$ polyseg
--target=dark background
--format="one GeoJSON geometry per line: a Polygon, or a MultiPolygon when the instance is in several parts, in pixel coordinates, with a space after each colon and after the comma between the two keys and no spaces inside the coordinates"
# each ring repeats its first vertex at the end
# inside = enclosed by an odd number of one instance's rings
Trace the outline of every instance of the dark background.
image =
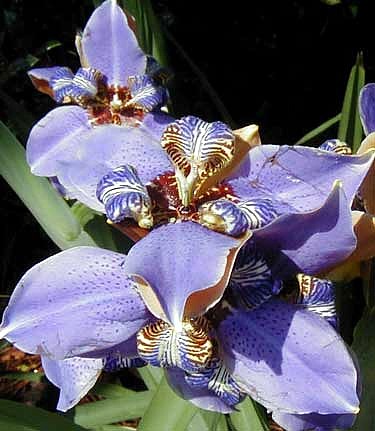
{"type": "MultiPolygon", "coordinates": [[[[371,1],[345,1],[332,7],[319,0],[293,1],[235,1],[227,2],[155,0],[152,3],[165,31],[171,70],[175,73],[171,88],[176,116],[193,114],[212,121],[223,118],[193,67],[197,67],[216,92],[232,119],[232,125],[241,127],[249,123],[258,123],[264,143],[293,143],[310,130],[340,112],[348,75],[359,51],[363,51],[367,82],[375,81],[375,60],[374,15],[370,7],[371,1]]],[[[18,136],[24,144],[28,131],[18,129],[3,94],[19,103],[29,112],[31,125],[55,106],[54,102],[33,88],[26,75],[28,55],[40,58],[35,67],[58,65],[69,65],[74,71],[79,65],[74,46],[74,36],[77,30],[83,28],[94,7],[89,0],[54,2],[43,0],[10,0],[1,2],[0,31],[0,117],[18,136]],[[48,51],[43,47],[50,40],[60,41],[61,46],[48,51]]],[[[2,257],[0,261],[0,294],[9,294],[19,278],[30,266],[57,251],[28,211],[5,182],[1,179],[1,229],[2,257]]]]}

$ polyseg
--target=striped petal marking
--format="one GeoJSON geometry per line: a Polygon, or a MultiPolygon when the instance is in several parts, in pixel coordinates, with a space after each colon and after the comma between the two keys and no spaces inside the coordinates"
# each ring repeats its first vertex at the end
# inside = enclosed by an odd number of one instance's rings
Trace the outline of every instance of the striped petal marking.
{"type": "Polygon", "coordinates": [[[148,229],[153,226],[152,205],[147,189],[142,183],[135,168],[130,165],[123,165],[110,172],[101,179],[97,187],[97,198],[104,204],[106,213],[109,220],[116,223],[120,222],[129,217],[135,219],[140,227],[148,229]]]}
{"type": "Polygon", "coordinates": [[[213,343],[209,335],[208,321],[203,317],[200,317],[182,322],[181,328],[175,328],[168,323],[161,320],[146,326],[139,331],[137,337],[138,354],[144,360],[152,365],[162,367],[178,367],[184,371],[193,372],[204,369],[212,357],[213,351],[213,343]]]}
{"type": "Polygon", "coordinates": [[[146,365],[146,362],[139,358],[138,357],[134,358],[125,357],[119,354],[111,354],[103,358],[103,370],[109,372],[113,372],[118,371],[124,368],[142,367],[146,365]]]}
{"type": "Polygon", "coordinates": [[[322,150],[338,153],[336,154],[351,155],[352,153],[351,149],[345,142],[338,140],[340,139],[331,139],[326,141],[318,147],[322,150]]]}
{"type": "Polygon", "coordinates": [[[75,75],[67,68],[60,68],[51,79],[51,84],[54,95],[54,99],[59,103],[75,103],[81,106],[86,106],[88,101],[94,99],[98,92],[99,87],[101,83],[104,83],[104,77],[99,71],[89,68],[80,68],[75,75]]]}
{"type": "Polygon", "coordinates": [[[227,199],[223,198],[213,201],[207,202],[199,207],[199,222],[203,225],[216,231],[237,237],[249,230],[257,229],[271,222],[278,215],[270,199],[261,199],[236,203],[227,199]]]}
{"type": "Polygon", "coordinates": [[[224,401],[227,405],[232,406],[236,405],[245,397],[245,393],[241,391],[240,387],[233,378],[231,374],[222,361],[215,358],[208,365],[205,369],[194,373],[186,373],[185,380],[190,386],[198,388],[207,388],[224,401]]]}
{"type": "Polygon", "coordinates": [[[168,97],[166,89],[158,84],[150,77],[146,75],[139,75],[137,76],[129,77],[128,84],[132,98],[125,104],[125,107],[131,107],[142,110],[145,112],[150,112],[155,108],[160,107],[166,104],[168,97]]]}
{"type": "Polygon", "coordinates": [[[275,280],[272,276],[271,271],[262,255],[256,248],[254,242],[250,240],[245,247],[240,250],[231,276],[227,290],[227,300],[236,307],[250,309],[258,307],[274,295],[278,294],[282,288],[282,284],[280,280],[275,280]]]}
{"type": "Polygon", "coordinates": [[[301,305],[310,311],[319,315],[328,321],[333,327],[337,329],[338,323],[335,304],[335,291],[333,283],[329,280],[319,279],[315,277],[304,274],[299,274],[297,277],[299,284],[299,294],[297,298],[296,303],[301,305]]]}
{"type": "Polygon", "coordinates": [[[199,188],[206,179],[227,166],[232,159],[234,154],[234,135],[227,125],[221,122],[208,123],[194,116],[187,116],[168,125],[161,139],[161,144],[168,154],[175,166],[176,172],[176,177],[179,195],[183,205],[187,208],[192,200],[199,192],[199,188]]]}

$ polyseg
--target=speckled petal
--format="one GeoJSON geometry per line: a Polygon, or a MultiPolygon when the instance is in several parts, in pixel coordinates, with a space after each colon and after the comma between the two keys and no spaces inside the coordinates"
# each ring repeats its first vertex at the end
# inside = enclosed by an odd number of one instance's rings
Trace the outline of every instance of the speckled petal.
{"type": "Polygon", "coordinates": [[[375,131],[375,83],[369,83],[363,87],[360,93],[359,100],[359,109],[363,127],[366,135],[367,135],[375,131]]]}
{"type": "Polygon", "coordinates": [[[207,291],[208,296],[200,300],[200,313],[211,306],[219,300],[223,293],[225,286],[213,290],[212,296],[209,288],[217,285],[225,275],[231,250],[241,245],[240,241],[225,235],[217,233],[205,228],[194,222],[181,222],[160,227],[154,230],[132,247],[123,268],[127,273],[140,275],[148,284],[141,293],[148,306],[154,315],[168,321],[174,325],[179,326],[184,313],[185,304],[189,296],[198,291],[207,291]],[[144,296],[151,292],[153,293],[152,300],[144,296]]]}
{"type": "Polygon", "coordinates": [[[26,157],[33,174],[43,176],[56,176],[58,172],[58,166],[60,161],[69,161],[75,158],[81,141],[87,136],[91,135],[93,129],[89,122],[89,119],[85,110],[76,106],[65,106],[54,109],[50,112],[33,127],[30,133],[26,149],[26,157]]]}
{"type": "Polygon", "coordinates": [[[192,387],[185,381],[185,373],[181,370],[177,368],[170,368],[165,371],[168,382],[178,395],[191,402],[198,407],[207,410],[224,413],[230,413],[234,410],[212,392],[205,388],[192,387]]]}
{"type": "Polygon", "coordinates": [[[65,412],[77,404],[95,384],[102,370],[103,363],[102,359],[95,359],[75,357],[63,360],[53,360],[42,355],[42,364],[46,377],[56,386],[60,389],[60,393],[57,406],[57,410],[65,412]]]}
{"type": "Polygon", "coordinates": [[[253,232],[253,237],[259,250],[263,253],[272,271],[275,278],[283,279],[301,272],[311,275],[315,275],[336,265],[352,253],[356,245],[356,239],[353,231],[350,207],[340,184],[336,184],[323,206],[315,211],[304,213],[298,213],[283,215],[270,224],[253,232]]]}
{"type": "Polygon", "coordinates": [[[273,420],[288,431],[303,431],[307,430],[328,431],[339,429],[347,429],[351,428],[357,416],[353,414],[344,414],[342,415],[338,414],[320,415],[315,413],[303,415],[294,415],[278,411],[274,411],[272,415],[273,420]]]}
{"type": "Polygon", "coordinates": [[[85,135],[80,142],[75,159],[60,163],[59,167],[58,178],[61,183],[66,189],[70,197],[77,199],[92,208],[103,212],[103,206],[96,197],[97,186],[102,177],[113,169],[123,165],[128,164],[135,168],[142,183],[146,184],[162,173],[173,171],[170,161],[159,145],[150,135],[144,127],[132,128],[111,125],[95,127],[92,132],[85,135]]]}
{"type": "Polygon", "coordinates": [[[325,320],[314,314],[276,299],[272,299],[254,310],[246,312],[238,312],[224,320],[218,329],[221,353],[224,361],[239,385],[256,400],[270,410],[282,410],[287,413],[300,414],[316,413],[325,414],[356,414],[359,410],[359,402],[356,390],[358,376],[355,365],[344,343],[338,334],[325,320]]]}
{"type": "Polygon", "coordinates": [[[287,213],[295,210],[303,212],[314,210],[322,206],[329,194],[333,183],[337,180],[341,181],[349,203],[351,202],[373,161],[373,152],[357,156],[342,155],[313,148],[269,145],[255,147],[249,152],[250,166],[247,178],[240,178],[229,181],[229,185],[233,188],[234,194],[243,200],[253,199],[257,197],[269,197],[282,204],[278,210],[287,213]]]}
{"type": "Polygon", "coordinates": [[[0,334],[25,352],[41,354],[54,359],[64,359],[115,346],[131,337],[143,326],[148,323],[150,316],[136,290],[135,284],[123,269],[126,256],[118,253],[91,247],[78,247],[58,253],[30,269],[19,282],[4,313],[0,334]]]}
{"type": "Polygon", "coordinates": [[[126,86],[128,77],[134,75],[143,74],[146,67],[146,57],[140,48],[134,33],[129,27],[126,16],[115,0],[107,0],[95,10],[87,23],[82,36],[81,43],[81,54],[85,58],[80,60],[92,67],[100,71],[108,78],[108,83],[112,85],[126,86]]]}

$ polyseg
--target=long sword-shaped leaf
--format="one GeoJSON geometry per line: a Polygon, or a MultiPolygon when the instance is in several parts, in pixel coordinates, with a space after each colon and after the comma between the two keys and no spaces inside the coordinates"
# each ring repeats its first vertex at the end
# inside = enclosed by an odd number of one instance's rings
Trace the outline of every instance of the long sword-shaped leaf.
{"type": "Polygon", "coordinates": [[[0,173],[21,199],[35,217],[45,231],[49,236],[60,248],[64,249],[79,245],[95,245],[94,241],[82,228],[80,224],[74,216],[69,206],[50,184],[48,180],[44,178],[37,177],[31,174],[30,170],[25,158],[25,152],[22,146],[15,137],[4,124],[0,121],[0,173]]]}
{"type": "Polygon", "coordinates": [[[334,117],[328,120],[317,127],[306,134],[300,139],[297,141],[295,145],[302,145],[310,141],[314,138],[317,137],[330,128],[339,122],[341,118],[341,112],[334,117]]]}
{"type": "Polygon", "coordinates": [[[229,415],[230,423],[234,431],[245,431],[249,430],[256,431],[266,431],[269,429],[268,427],[266,418],[264,410],[254,401],[248,397],[243,401],[236,407],[236,411],[229,415]]]}
{"type": "Polygon", "coordinates": [[[354,153],[357,151],[362,140],[363,135],[361,121],[360,122],[358,102],[360,90],[364,86],[365,80],[365,71],[363,65],[363,58],[361,53],[359,53],[355,64],[352,68],[349,77],[343,103],[341,120],[339,124],[338,137],[341,140],[348,143],[351,147],[354,153]]]}
{"type": "Polygon", "coordinates": [[[84,429],[61,416],[38,408],[27,406],[23,404],[6,400],[0,400],[0,429],[6,431],[45,431],[49,430],[58,431],[84,431],[84,429]]]}
{"type": "Polygon", "coordinates": [[[74,422],[79,425],[87,428],[114,423],[130,419],[135,419],[141,417],[147,408],[151,400],[152,393],[148,391],[140,392],[125,390],[126,394],[121,397],[108,399],[77,406],[74,411],[74,422]]]}
{"type": "Polygon", "coordinates": [[[184,400],[174,393],[174,392],[170,387],[165,377],[164,377],[160,383],[157,390],[154,395],[150,404],[142,418],[137,431],[153,431],[157,430],[170,431],[185,431],[194,416],[199,410],[199,409],[189,402],[184,400]]]}

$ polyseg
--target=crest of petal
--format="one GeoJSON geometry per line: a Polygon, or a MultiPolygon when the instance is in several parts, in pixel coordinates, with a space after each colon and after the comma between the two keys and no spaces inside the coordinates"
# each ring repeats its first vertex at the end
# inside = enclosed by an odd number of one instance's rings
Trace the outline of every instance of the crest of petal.
{"type": "Polygon", "coordinates": [[[359,110],[362,123],[365,134],[367,135],[375,131],[375,83],[369,83],[362,88],[360,93],[359,100],[359,110]]]}
{"type": "Polygon", "coordinates": [[[184,315],[185,306],[189,297],[193,294],[201,293],[197,307],[189,311],[193,316],[201,314],[217,302],[221,297],[226,286],[219,283],[228,276],[227,267],[232,265],[231,256],[241,244],[239,240],[211,231],[193,222],[181,222],[160,227],[152,231],[141,241],[135,244],[130,251],[123,269],[130,274],[137,274],[145,280],[146,284],[141,291],[143,298],[153,314],[179,327],[184,315]]]}
{"type": "Polygon", "coordinates": [[[65,161],[74,160],[81,142],[92,130],[87,114],[84,109],[77,106],[65,106],[54,109],[50,112],[33,127],[29,136],[26,149],[26,153],[27,161],[31,168],[33,174],[43,176],[56,176],[58,172],[59,161],[65,161]]]}
{"type": "Polygon", "coordinates": [[[356,239],[353,231],[350,207],[340,184],[336,183],[324,205],[313,212],[285,214],[266,226],[253,232],[253,237],[257,247],[264,255],[269,266],[275,278],[283,279],[301,272],[312,275],[328,269],[338,264],[353,252],[356,245],[356,239]]]}
{"type": "Polygon", "coordinates": [[[81,43],[81,55],[84,57],[83,62],[103,73],[107,78],[110,85],[126,86],[128,76],[143,74],[146,67],[146,57],[139,46],[134,32],[130,28],[126,16],[115,0],[106,0],[94,12],[87,23],[82,36],[81,43]]]}
{"type": "Polygon", "coordinates": [[[110,348],[128,339],[147,323],[150,316],[141,299],[132,280],[123,269],[125,255],[92,247],[78,247],[58,253],[30,269],[19,282],[4,313],[0,333],[0,337],[4,337],[24,351],[44,355],[54,359],[64,359],[110,348]]]}
{"type": "Polygon", "coordinates": [[[57,410],[65,412],[71,408],[79,402],[95,384],[102,370],[103,363],[102,359],[83,358],[77,357],[61,360],[54,360],[42,355],[42,364],[46,377],[56,386],[60,389],[59,399],[57,406],[57,410]]]}
{"type": "Polygon", "coordinates": [[[278,294],[282,288],[282,284],[280,280],[275,280],[272,275],[269,267],[263,256],[256,247],[251,238],[240,251],[237,257],[229,282],[227,292],[229,300],[236,306],[251,308],[257,307],[266,301],[274,295],[278,294]]]}
{"type": "Polygon", "coordinates": [[[149,112],[158,107],[160,107],[166,104],[168,96],[165,88],[157,84],[153,79],[146,75],[131,76],[128,81],[130,90],[132,97],[127,104],[127,106],[132,106],[144,110],[145,112],[149,112]]]}
{"type": "Polygon", "coordinates": [[[185,372],[177,368],[166,369],[166,376],[169,384],[181,397],[191,402],[198,407],[204,409],[217,412],[226,413],[230,413],[234,410],[206,387],[197,387],[191,386],[187,383],[185,378],[186,376],[185,372]]]}
{"type": "Polygon", "coordinates": [[[356,414],[359,410],[359,403],[356,388],[358,378],[356,368],[351,357],[339,335],[325,320],[314,314],[278,300],[272,299],[254,310],[247,312],[238,312],[222,322],[218,329],[222,355],[227,366],[242,389],[267,408],[273,410],[283,410],[288,413],[301,414],[315,413],[326,414],[356,414]]]}
{"type": "Polygon", "coordinates": [[[151,228],[153,224],[153,218],[151,213],[152,205],[147,189],[141,182],[135,169],[130,165],[125,165],[117,168],[105,175],[100,181],[97,187],[97,198],[105,205],[106,215],[110,220],[117,223],[127,217],[131,217],[135,219],[141,227],[147,228],[151,228]]]}
{"type": "Polygon", "coordinates": [[[69,75],[71,80],[74,75],[68,68],[59,66],[43,68],[38,68],[32,69],[27,72],[29,77],[31,80],[35,88],[41,92],[47,94],[54,99],[54,93],[52,87],[52,79],[58,75],[69,75]]]}
{"type": "Polygon", "coordinates": [[[176,168],[176,177],[179,193],[184,206],[188,206],[193,196],[196,194],[206,178],[208,178],[227,166],[233,158],[235,146],[234,143],[234,135],[228,126],[221,122],[208,123],[194,116],[186,116],[168,125],[163,134],[161,144],[171,159],[176,168]]]}
{"type": "Polygon", "coordinates": [[[311,211],[321,207],[327,198],[334,182],[339,179],[350,204],[373,162],[374,156],[372,151],[359,156],[343,155],[312,148],[269,145],[255,147],[249,152],[250,166],[247,178],[242,177],[228,182],[236,196],[242,200],[249,200],[258,197],[269,197],[280,203],[278,211],[287,213],[292,209],[300,211],[311,211]]]}
{"type": "Polygon", "coordinates": [[[321,279],[303,274],[299,274],[297,278],[299,283],[299,294],[296,300],[296,303],[301,305],[310,311],[315,313],[326,319],[336,330],[337,328],[337,319],[335,301],[335,289],[332,281],[321,279]]]}

